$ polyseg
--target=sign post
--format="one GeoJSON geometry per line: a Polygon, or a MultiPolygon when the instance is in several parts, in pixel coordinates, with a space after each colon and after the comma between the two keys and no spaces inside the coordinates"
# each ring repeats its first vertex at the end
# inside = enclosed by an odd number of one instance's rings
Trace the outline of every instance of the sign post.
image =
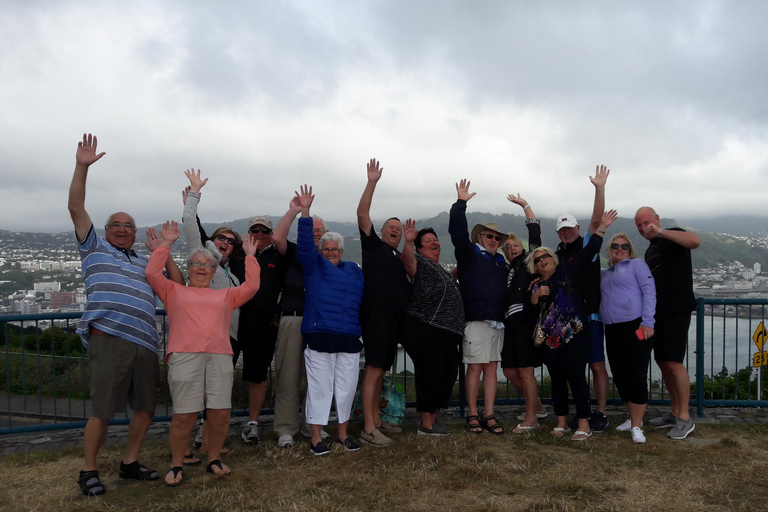
{"type": "Polygon", "coordinates": [[[757,399],[762,400],[761,394],[762,388],[762,370],[763,366],[768,365],[768,353],[764,350],[763,350],[765,342],[768,338],[768,331],[765,327],[763,322],[761,321],[753,334],[752,339],[756,346],[758,351],[753,354],[753,366],[758,369],[758,380],[757,399]]]}

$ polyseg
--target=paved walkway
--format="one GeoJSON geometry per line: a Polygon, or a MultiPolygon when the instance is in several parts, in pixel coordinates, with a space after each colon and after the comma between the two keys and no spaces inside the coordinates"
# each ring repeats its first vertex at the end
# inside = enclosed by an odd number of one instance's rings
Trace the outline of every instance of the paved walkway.
{"type": "MultiPolygon", "coordinates": [[[[75,446],[83,446],[83,428],[75,429],[0,435],[0,456],[7,454],[52,451],[75,446]]],[[[704,418],[694,418],[695,424],[759,424],[768,425],[768,408],[707,408],[704,418]]],[[[517,423],[516,416],[525,410],[520,406],[499,406],[497,410],[497,416],[504,425],[513,426],[517,423]]],[[[127,439],[128,426],[110,426],[106,444],[125,444],[127,439]]],[[[147,435],[147,440],[162,440],[168,438],[169,422],[160,422],[152,425],[147,435]]],[[[612,427],[616,427],[626,419],[625,408],[618,406],[609,406],[607,414],[612,427]]],[[[450,408],[441,415],[446,424],[463,424],[464,419],[460,417],[458,408],[450,408]]],[[[248,417],[233,417],[230,422],[230,435],[238,435],[248,417]]],[[[414,426],[418,423],[419,415],[414,409],[407,409],[404,421],[405,426],[414,426]]],[[[669,408],[652,406],[647,409],[646,420],[661,416],[667,412],[669,408]]],[[[272,430],[272,416],[262,416],[260,423],[262,432],[272,430]]],[[[551,421],[555,418],[550,416],[547,421],[551,421]]]]}

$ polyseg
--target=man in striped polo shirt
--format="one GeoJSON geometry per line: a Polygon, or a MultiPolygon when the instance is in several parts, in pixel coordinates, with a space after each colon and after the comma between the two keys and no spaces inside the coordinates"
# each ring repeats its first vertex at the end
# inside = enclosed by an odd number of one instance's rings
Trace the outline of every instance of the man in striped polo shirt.
{"type": "MultiPolygon", "coordinates": [[[[125,410],[127,404],[133,410],[125,456],[120,465],[119,477],[140,480],[154,480],[159,477],[156,472],[141,465],[137,460],[139,450],[154,415],[159,378],[158,341],[155,318],[155,296],[145,277],[145,268],[149,259],[132,251],[137,228],[132,217],[124,212],[112,213],[105,226],[105,240],[97,235],[89,215],[85,209],[85,185],[89,167],[104,155],[96,153],[97,138],[86,134],[78,145],[75,170],[69,193],[69,211],[75,227],[88,299],[87,305],[77,330],[87,348],[91,375],[91,392],[92,412],[84,432],[85,456],[84,467],[79,476],[78,484],[86,496],[102,495],[107,489],[98,477],[97,456],[105,440],[109,421],[116,411],[125,410]]],[[[185,279],[170,257],[165,267],[170,278],[183,285],[185,279]]]]}

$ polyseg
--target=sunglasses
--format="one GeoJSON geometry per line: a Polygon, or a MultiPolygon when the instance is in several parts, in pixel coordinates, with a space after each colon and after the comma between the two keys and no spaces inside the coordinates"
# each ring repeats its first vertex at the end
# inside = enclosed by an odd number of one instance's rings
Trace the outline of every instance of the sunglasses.
{"type": "Polygon", "coordinates": [[[630,249],[630,245],[627,243],[623,244],[613,243],[609,247],[613,250],[617,250],[621,249],[622,250],[627,251],[630,249]]]}
{"type": "Polygon", "coordinates": [[[498,242],[501,241],[502,237],[499,235],[494,234],[490,233],[482,233],[480,234],[490,240],[492,239],[498,242]]]}
{"type": "Polygon", "coordinates": [[[257,234],[261,233],[266,235],[271,233],[272,231],[271,229],[267,228],[261,228],[253,227],[249,229],[249,232],[253,234],[257,234]]]}
{"type": "Polygon", "coordinates": [[[225,242],[232,246],[236,245],[235,244],[235,240],[234,238],[230,238],[222,234],[218,234],[216,238],[217,241],[225,242]]]}
{"type": "Polygon", "coordinates": [[[550,254],[546,253],[542,255],[533,259],[534,265],[540,263],[542,260],[547,259],[552,257],[550,254]]]}

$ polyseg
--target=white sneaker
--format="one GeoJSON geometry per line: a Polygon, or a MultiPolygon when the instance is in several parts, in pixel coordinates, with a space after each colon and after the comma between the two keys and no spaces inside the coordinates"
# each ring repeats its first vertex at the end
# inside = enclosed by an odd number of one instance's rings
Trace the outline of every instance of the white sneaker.
{"type": "Polygon", "coordinates": [[[646,442],[646,438],[642,429],[638,427],[631,428],[632,439],[634,443],[639,444],[643,444],[646,442]]]}
{"type": "Polygon", "coordinates": [[[245,444],[255,445],[258,444],[260,440],[258,428],[258,422],[254,421],[249,421],[241,435],[242,438],[245,444]]]}
{"type": "Polygon", "coordinates": [[[295,445],[295,441],[292,435],[280,435],[278,441],[278,447],[282,448],[285,447],[292,447],[295,445]]]}
{"type": "MultiPolygon", "coordinates": [[[[622,431],[622,432],[631,430],[631,421],[632,420],[628,419],[627,420],[617,427],[616,426],[616,431],[622,431]]],[[[641,424],[640,427],[644,426],[642,421],[641,420],[641,424]]]]}
{"type": "Polygon", "coordinates": [[[194,447],[197,449],[201,448],[203,441],[203,420],[200,420],[198,429],[195,437],[193,443],[194,447]]]}

